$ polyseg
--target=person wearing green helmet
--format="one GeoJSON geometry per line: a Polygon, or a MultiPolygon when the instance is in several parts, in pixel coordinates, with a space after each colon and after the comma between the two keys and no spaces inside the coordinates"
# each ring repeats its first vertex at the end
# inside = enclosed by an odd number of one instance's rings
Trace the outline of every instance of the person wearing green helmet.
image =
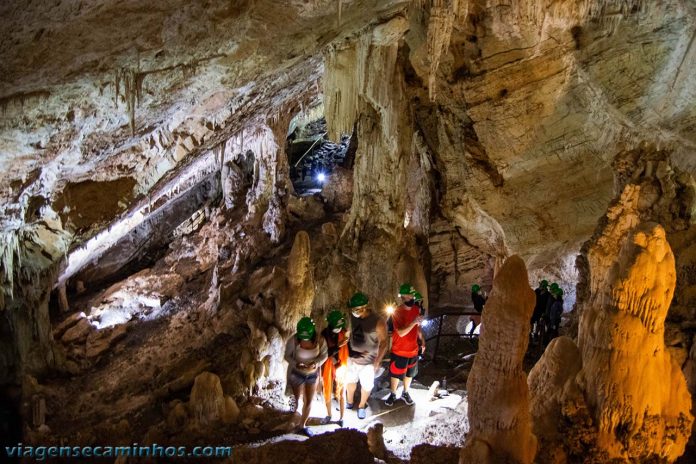
{"type": "Polygon", "coordinates": [[[334,393],[339,402],[339,406],[340,416],[337,424],[342,428],[345,409],[345,373],[349,356],[348,343],[349,333],[345,316],[341,311],[334,309],[327,315],[327,327],[321,332],[327,345],[328,351],[328,358],[322,368],[323,394],[327,411],[327,416],[322,420],[322,424],[328,424],[331,420],[331,401],[334,393]]]}
{"type": "Polygon", "coordinates": [[[386,321],[375,312],[370,310],[368,297],[363,293],[359,292],[354,294],[348,302],[348,306],[351,311],[349,345],[349,358],[345,378],[347,394],[346,409],[354,409],[354,397],[358,382],[361,386],[361,394],[357,410],[358,419],[365,419],[366,413],[367,401],[374,386],[375,374],[379,370],[383,358],[386,352],[388,342],[386,321]]]}
{"type": "Polygon", "coordinates": [[[469,331],[469,335],[472,336],[476,328],[481,322],[481,314],[484,308],[487,299],[479,284],[473,284],[471,290],[471,297],[474,308],[474,310],[479,314],[475,315],[471,315],[470,318],[472,325],[471,329],[469,331]]]}
{"type": "Polygon", "coordinates": [[[551,340],[559,335],[560,324],[563,312],[563,291],[558,284],[552,285],[551,288],[551,297],[550,297],[545,316],[548,326],[546,339],[544,341],[544,345],[548,344],[551,340]]]}
{"type": "Polygon", "coordinates": [[[423,338],[420,325],[424,318],[420,315],[420,308],[415,301],[416,290],[410,283],[403,283],[399,289],[399,296],[402,300],[402,304],[397,307],[392,316],[393,327],[391,361],[389,369],[390,373],[390,394],[384,401],[385,405],[392,406],[396,400],[396,392],[401,379],[403,383],[403,390],[401,398],[407,405],[413,405],[414,402],[409,393],[410,384],[417,373],[417,367],[419,351],[418,340],[423,338]]]}
{"type": "Polygon", "coordinates": [[[313,399],[316,392],[319,370],[328,357],[327,347],[323,337],[318,337],[315,324],[310,317],[304,317],[299,320],[296,333],[287,341],[285,353],[285,359],[288,363],[288,381],[293,390],[294,395],[296,399],[295,410],[296,411],[300,401],[303,397],[303,405],[300,426],[301,430],[308,436],[312,434],[307,425],[313,399]]]}

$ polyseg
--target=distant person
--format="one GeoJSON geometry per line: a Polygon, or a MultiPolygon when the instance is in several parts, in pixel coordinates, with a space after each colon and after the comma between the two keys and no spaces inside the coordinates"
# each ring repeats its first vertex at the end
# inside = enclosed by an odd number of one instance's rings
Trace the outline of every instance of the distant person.
{"type": "Polygon", "coordinates": [[[302,169],[302,181],[303,183],[308,173],[308,168],[307,164],[303,164],[302,169]]]}
{"type": "Polygon", "coordinates": [[[545,314],[550,296],[548,288],[548,280],[541,280],[538,287],[535,291],[536,300],[534,309],[531,320],[532,333],[536,336],[538,336],[538,325],[539,321],[545,314]]]}
{"type": "Polygon", "coordinates": [[[482,291],[480,285],[474,283],[471,290],[471,297],[474,309],[478,314],[469,317],[472,323],[472,327],[469,332],[471,336],[474,332],[476,327],[480,324],[481,320],[481,314],[484,308],[487,299],[485,295],[482,291]]]}
{"type": "Polygon", "coordinates": [[[559,286],[551,290],[551,296],[546,315],[548,327],[546,339],[544,343],[547,344],[554,338],[558,336],[563,312],[563,291],[559,286]]]}
{"type": "Polygon", "coordinates": [[[351,309],[348,368],[346,373],[347,393],[346,409],[354,409],[353,401],[358,381],[361,387],[361,395],[357,410],[358,419],[365,419],[367,401],[374,386],[375,374],[379,370],[383,358],[386,352],[388,342],[386,321],[369,309],[367,296],[359,292],[352,296],[347,306],[351,309]]]}
{"type": "Polygon", "coordinates": [[[307,426],[312,403],[316,390],[319,370],[328,357],[327,347],[323,337],[317,337],[316,327],[312,319],[308,317],[302,317],[297,325],[297,332],[287,341],[285,353],[285,359],[288,363],[288,379],[296,399],[295,412],[299,404],[300,399],[303,398],[303,405],[300,428],[307,437],[314,435],[307,426]]]}
{"type": "Polygon", "coordinates": [[[423,319],[420,313],[420,308],[416,303],[414,297],[416,291],[412,285],[405,283],[399,287],[399,296],[402,300],[402,304],[397,307],[392,316],[393,327],[390,372],[390,393],[383,403],[388,406],[392,406],[396,400],[396,391],[401,379],[403,383],[403,390],[401,398],[407,405],[413,405],[414,402],[409,393],[410,384],[417,373],[417,369],[419,350],[418,340],[423,337],[419,326],[423,319]]]}
{"type": "Polygon", "coordinates": [[[340,414],[338,424],[342,428],[345,409],[345,377],[349,355],[348,342],[349,333],[346,326],[346,320],[342,312],[337,310],[332,310],[327,317],[328,326],[321,332],[326,342],[328,351],[328,358],[324,364],[322,370],[323,394],[327,410],[327,414],[322,423],[327,425],[331,420],[332,413],[331,408],[331,403],[334,391],[336,397],[339,401],[339,406],[340,414]]]}

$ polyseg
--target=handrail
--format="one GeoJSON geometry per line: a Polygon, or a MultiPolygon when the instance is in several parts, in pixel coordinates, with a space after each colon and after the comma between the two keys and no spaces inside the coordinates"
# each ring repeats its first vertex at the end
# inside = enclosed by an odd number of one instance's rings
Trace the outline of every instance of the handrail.
{"type": "MultiPolygon", "coordinates": [[[[438,327],[437,334],[426,339],[426,342],[435,339],[436,341],[433,356],[433,362],[436,362],[437,355],[439,348],[440,337],[449,337],[454,336],[461,337],[465,337],[468,335],[463,335],[459,332],[455,333],[442,333],[442,329],[444,317],[449,316],[479,316],[482,314],[474,310],[467,310],[461,311],[452,310],[450,311],[445,311],[431,317],[427,317],[426,320],[438,320],[438,327]]],[[[472,338],[477,335],[472,334],[468,336],[472,338]]]]}

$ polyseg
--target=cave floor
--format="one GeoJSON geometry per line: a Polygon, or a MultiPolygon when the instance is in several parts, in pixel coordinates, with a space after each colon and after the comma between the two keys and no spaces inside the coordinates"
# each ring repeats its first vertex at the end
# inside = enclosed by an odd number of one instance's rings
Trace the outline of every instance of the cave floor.
{"type": "MultiPolygon", "coordinates": [[[[464,392],[458,390],[447,395],[429,400],[428,388],[415,380],[410,391],[415,404],[409,406],[399,399],[391,408],[383,404],[383,400],[390,393],[383,380],[382,387],[374,390],[368,401],[367,416],[364,420],[358,419],[356,410],[346,410],[344,418],[344,427],[358,430],[367,433],[368,429],[380,422],[385,426],[383,435],[386,449],[400,459],[408,459],[413,447],[423,443],[445,446],[461,446],[465,435],[468,430],[467,405],[464,392]]],[[[312,412],[309,423],[311,431],[316,435],[334,431],[339,428],[336,422],[338,418],[337,401],[333,399],[332,423],[325,425],[318,425],[326,411],[323,398],[317,394],[312,405],[312,412]]],[[[255,446],[285,440],[305,440],[306,436],[293,433],[289,433],[255,443],[255,446]]],[[[400,398],[401,386],[396,396],[400,398]]]]}

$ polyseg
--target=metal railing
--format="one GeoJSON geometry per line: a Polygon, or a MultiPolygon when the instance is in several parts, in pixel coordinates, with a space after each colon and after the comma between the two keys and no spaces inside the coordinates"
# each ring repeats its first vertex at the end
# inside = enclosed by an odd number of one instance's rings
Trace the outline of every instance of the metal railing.
{"type": "Polygon", "coordinates": [[[451,323],[449,328],[445,328],[446,324],[446,319],[449,318],[453,320],[455,316],[458,318],[464,316],[480,316],[481,314],[472,309],[462,310],[447,310],[440,312],[436,315],[425,318],[428,322],[427,327],[422,327],[426,339],[426,343],[435,340],[435,345],[432,356],[433,362],[436,362],[440,345],[440,338],[445,337],[474,338],[478,338],[478,334],[468,334],[456,329],[456,324],[453,329],[451,323]],[[437,327],[433,327],[436,321],[437,327]]]}

